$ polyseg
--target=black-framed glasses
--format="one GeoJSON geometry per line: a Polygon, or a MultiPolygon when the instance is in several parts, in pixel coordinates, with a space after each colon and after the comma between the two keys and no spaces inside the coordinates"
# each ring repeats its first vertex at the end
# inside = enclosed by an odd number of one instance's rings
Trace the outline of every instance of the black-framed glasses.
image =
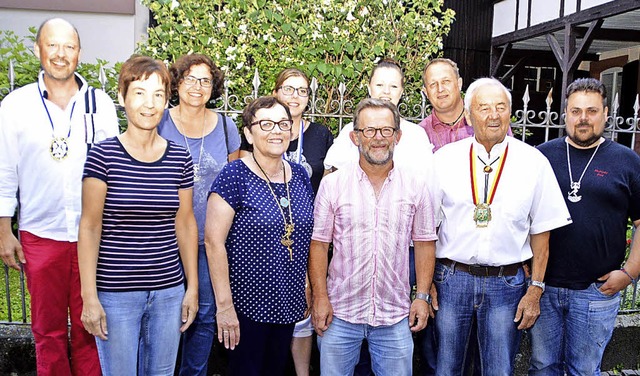
{"type": "Polygon", "coordinates": [[[308,97],[310,90],[309,88],[303,87],[296,88],[286,85],[288,86],[281,86],[277,88],[277,90],[281,89],[284,94],[287,95],[293,95],[293,93],[297,91],[298,95],[301,97],[308,97]]]}
{"type": "Polygon", "coordinates": [[[208,78],[197,78],[193,76],[189,75],[183,78],[183,81],[186,85],[191,86],[195,85],[197,81],[198,82],[200,83],[201,87],[207,88],[212,87],[212,80],[208,78]]]}
{"type": "Polygon", "coordinates": [[[381,135],[386,138],[391,137],[395,134],[397,128],[389,127],[376,128],[372,127],[366,127],[368,128],[360,129],[354,129],[355,132],[359,132],[363,134],[364,137],[369,138],[374,138],[379,131],[381,135]]]}
{"type": "Polygon", "coordinates": [[[281,131],[288,131],[292,130],[293,120],[286,119],[288,120],[274,121],[265,119],[263,120],[256,121],[250,124],[252,126],[258,124],[261,130],[267,132],[272,131],[277,124],[281,131]]]}

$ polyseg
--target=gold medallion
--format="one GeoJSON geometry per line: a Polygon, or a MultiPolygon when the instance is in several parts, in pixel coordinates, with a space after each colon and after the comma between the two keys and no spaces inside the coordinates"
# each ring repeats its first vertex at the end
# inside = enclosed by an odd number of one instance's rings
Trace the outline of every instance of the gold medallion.
{"type": "Polygon", "coordinates": [[[491,209],[488,203],[480,203],[475,206],[474,212],[474,220],[476,224],[476,227],[482,228],[487,227],[492,218],[491,217],[491,209]]]}

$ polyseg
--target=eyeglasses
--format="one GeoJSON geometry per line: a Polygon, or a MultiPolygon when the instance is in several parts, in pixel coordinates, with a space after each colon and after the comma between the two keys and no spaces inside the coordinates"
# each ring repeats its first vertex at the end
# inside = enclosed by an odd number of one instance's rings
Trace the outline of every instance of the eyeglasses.
{"type": "Polygon", "coordinates": [[[361,132],[365,138],[374,138],[378,132],[379,131],[382,136],[386,138],[390,137],[394,135],[396,131],[396,129],[391,127],[375,128],[371,127],[366,127],[368,128],[360,129],[354,129],[355,132],[361,132]]]}
{"type": "Polygon", "coordinates": [[[282,120],[278,122],[270,120],[260,120],[254,122],[250,124],[252,126],[258,124],[261,130],[267,132],[272,131],[277,124],[281,131],[287,131],[291,130],[293,124],[293,120],[282,120]]]}
{"type": "Polygon", "coordinates": [[[293,93],[297,91],[297,92],[300,97],[308,97],[310,90],[311,89],[303,87],[297,88],[295,88],[291,86],[281,86],[277,88],[277,90],[282,89],[282,92],[286,95],[293,95],[293,93]]]}
{"type": "Polygon", "coordinates": [[[201,87],[207,88],[212,87],[212,80],[208,78],[197,78],[193,76],[189,75],[183,78],[183,82],[188,86],[192,86],[196,84],[196,81],[200,83],[201,87]]]}

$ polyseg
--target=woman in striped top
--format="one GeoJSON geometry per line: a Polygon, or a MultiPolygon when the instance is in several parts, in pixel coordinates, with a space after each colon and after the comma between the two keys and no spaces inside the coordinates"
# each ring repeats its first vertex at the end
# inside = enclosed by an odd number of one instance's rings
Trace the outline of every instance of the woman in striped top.
{"type": "Polygon", "coordinates": [[[127,112],[128,128],[122,135],[100,142],[90,150],[85,166],[78,250],[83,302],[82,320],[86,330],[95,335],[103,375],[173,375],[180,335],[192,322],[198,309],[197,248],[197,228],[192,206],[193,182],[193,164],[187,150],[158,136],[157,127],[167,103],[170,81],[168,70],[162,62],[141,56],[134,56],[123,64],[119,79],[119,100],[127,112]]]}

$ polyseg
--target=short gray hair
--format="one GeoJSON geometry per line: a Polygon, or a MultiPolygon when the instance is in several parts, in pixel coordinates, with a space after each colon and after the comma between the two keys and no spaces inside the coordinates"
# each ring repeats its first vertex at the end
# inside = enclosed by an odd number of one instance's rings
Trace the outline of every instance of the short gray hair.
{"type": "Polygon", "coordinates": [[[493,86],[498,87],[503,90],[508,99],[510,109],[512,106],[512,97],[509,91],[501,82],[494,78],[485,77],[475,80],[468,88],[465,95],[464,102],[465,109],[470,112],[471,108],[471,104],[474,97],[476,93],[477,89],[483,86],[493,86]]]}
{"type": "Polygon", "coordinates": [[[394,119],[394,127],[397,131],[400,127],[400,116],[397,108],[395,104],[390,101],[376,98],[365,98],[359,102],[354,113],[353,120],[353,126],[354,130],[358,128],[358,119],[361,112],[365,109],[371,108],[380,109],[387,109],[392,112],[394,119]]]}

